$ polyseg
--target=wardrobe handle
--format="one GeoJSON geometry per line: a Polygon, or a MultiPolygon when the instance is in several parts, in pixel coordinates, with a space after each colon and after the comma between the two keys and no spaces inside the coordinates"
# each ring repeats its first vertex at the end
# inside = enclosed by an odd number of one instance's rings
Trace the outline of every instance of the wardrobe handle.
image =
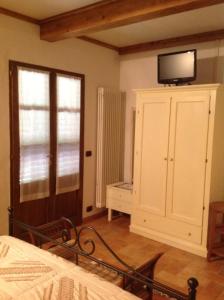
{"type": "Polygon", "coordinates": [[[169,160],[172,162],[175,160],[172,158],[169,160]]]}
{"type": "Polygon", "coordinates": [[[165,157],[164,160],[167,161],[167,157],[165,157]]]}

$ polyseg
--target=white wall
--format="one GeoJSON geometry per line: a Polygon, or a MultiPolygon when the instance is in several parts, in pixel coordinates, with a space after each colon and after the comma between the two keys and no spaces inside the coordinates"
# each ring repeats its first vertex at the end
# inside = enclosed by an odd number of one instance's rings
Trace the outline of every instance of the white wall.
{"type": "Polygon", "coordinates": [[[135,106],[135,96],[134,89],[149,88],[158,86],[157,79],[157,54],[172,52],[188,49],[197,49],[198,62],[197,79],[194,83],[197,84],[207,83],[224,82],[224,41],[216,41],[214,42],[206,43],[195,45],[190,45],[182,47],[165,49],[158,51],[145,52],[137,54],[127,55],[121,57],[120,68],[120,86],[121,90],[125,91],[127,95],[126,122],[125,128],[126,132],[125,141],[125,151],[124,174],[124,180],[131,183],[132,177],[132,136],[133,136],[132,129],[132,111],[135,106]]]}
{"type": "Polygon", "coordinates": [[[109,86],[117,88],[119,85],[119,58],[115,51],[107,49],[76,39],[71,39],[54,43],[45,42],[40,40],[39,35],[39,27],[6,16],[0,15],[0,103],[0,175],[0,234],[8,233],[7,224],[7,208],[10,204],[10,142],[9,119],[9,89],[8,66],[9,60],[13,60],[55,68],[85,74],[85,141],[84,146],[85,150],[93,150],[93,156],[84,159],[84,206],[83,204],[84,217],[86,215],[85,210],[86,206],[90,205],[94,205],[95,197],[95,177],[96,155],[96,113],[97,87],[102,86],[109,86]]]}

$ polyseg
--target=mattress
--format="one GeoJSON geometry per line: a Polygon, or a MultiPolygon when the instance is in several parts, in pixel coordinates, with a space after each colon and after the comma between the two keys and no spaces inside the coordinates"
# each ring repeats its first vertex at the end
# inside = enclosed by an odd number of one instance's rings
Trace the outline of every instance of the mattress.
{"type": "Polygon", "coordinates": [[[83,269],[66,260],[18,239],[8,236],[0,236],[0,300],[6,300],[10,299],[25,300],[71,300],[75,299],[80,300],[135,300],[140,299],[135,296],[123,290],[117,286],[111,283],[106,281],[95,275],[88,273],[83,269]]]}

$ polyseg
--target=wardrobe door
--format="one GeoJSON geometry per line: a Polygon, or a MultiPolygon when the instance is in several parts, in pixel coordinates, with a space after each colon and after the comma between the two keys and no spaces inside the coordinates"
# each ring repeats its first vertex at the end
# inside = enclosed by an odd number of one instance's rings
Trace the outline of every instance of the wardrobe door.
{"type": "Polygon", "coordinates": [[[177,94],[172,98],[171,111],[171,119],[170,138],[169,151],[168,184],[167,211],[167,216],[179,220],[196,225],[201,226],[203,217],[203,207],[205,183],[207,152],[208,127],[209,121],[209,92],[188,92],[177,94]]]}
{"type": "Polygon", "coordinates": [[[170,98],[164,95],[160,96],[155,94],[148,94],[150,95],[145,95],[137,101],[136,139],[135,150],[135,168],[134,189],[136,193],[135,201],[136,209],[141,209],[160,215],[165,216],[166,187],[167,177],[167,165],[168,145],[169,129],[170,107],[170,98]]]}

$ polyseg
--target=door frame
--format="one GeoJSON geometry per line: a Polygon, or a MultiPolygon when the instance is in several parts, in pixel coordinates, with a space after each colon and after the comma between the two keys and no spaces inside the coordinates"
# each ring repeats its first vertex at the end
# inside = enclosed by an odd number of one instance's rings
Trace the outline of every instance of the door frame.
{"type": "MultiPolygon", "coordinates": [[[[50,84],[49,88],[50,98],[50,113],[56,106],[56,89],[54,88],[56,84],[56,74],[66,75],[70,76],[77,77],[81,80],[80,124],[80,186],[77,198],[77,215],[71,218],[73,222],[78,225],[82,223],[83,187],[84,157],[84,122],[85,100],[85,75],[68,71],[31,64],[10,60],[9,61],[9,94],[10,102],[9,100],[10,110],[10,205],[12,209],[13,217],[18,218],[22,221],[27,222],[26,218],[24,219],[21,215],[19,209],[20,202],[19,201],[20,190],[19,179],[19,153],[18,149],[19,143],[19,120],[18,85],[18,67],[34,69],[42,71],[49,72],[49,80],[50,84]]],[[[47,198],[43,198],[43,216],[41,216],[42,221],[40,223],[51,221],[54,217],[55,212],[52,213],[50,210],[55,209],[54,204],[52,205],[51,201],[44,201],[47,198]]],[[[54,141],[56,132],[53,129],[53,137],[50,136],[50,149],[52,146],[52,138],[54,141]]],[[[50,114],[50,134],[52,131],[52,114],[50,114]]],[[[42,225],[34,221],[32,225],[42,225]]],[[[29,207],[26,203],[31,202],[29,201],[22,204],[29,207]]],[[[51,183],[49,189],[51,191],[51,183]]],[[[56,122],[55,124],[55,128],[56,130],[56,122]]]]}

